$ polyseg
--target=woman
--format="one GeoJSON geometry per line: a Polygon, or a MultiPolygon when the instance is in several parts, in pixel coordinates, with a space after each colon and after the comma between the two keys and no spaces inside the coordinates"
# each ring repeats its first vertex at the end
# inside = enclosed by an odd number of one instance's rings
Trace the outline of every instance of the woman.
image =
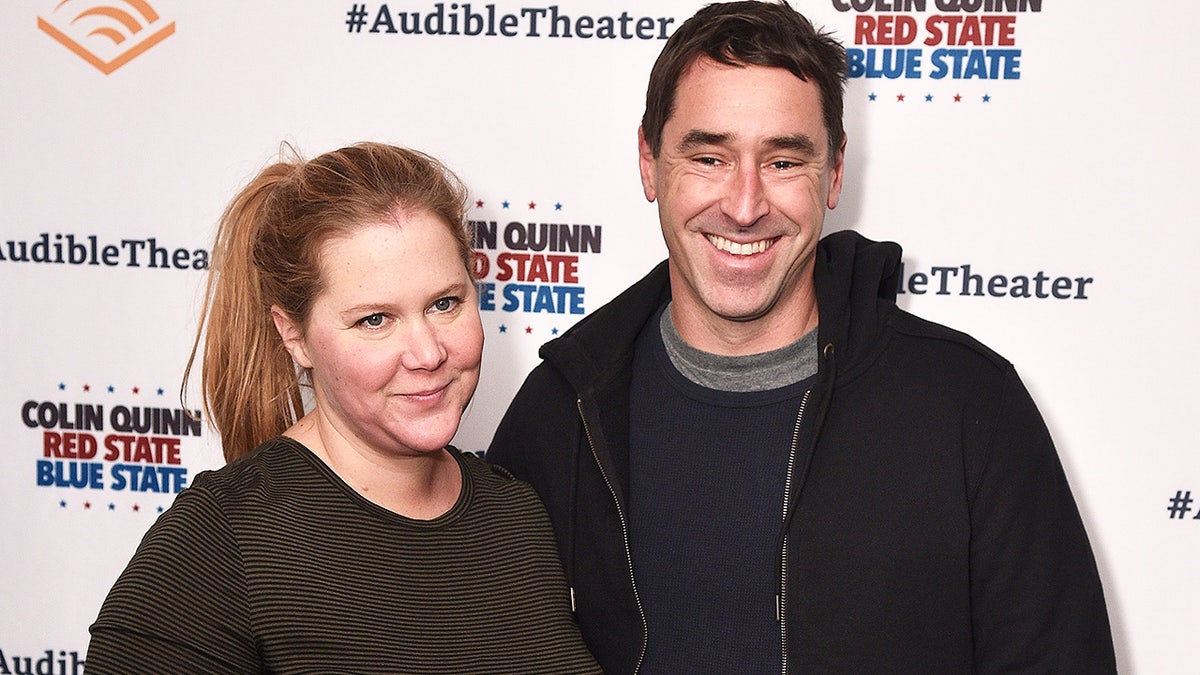
{"type": "Polygon", "coordinates": [[[152,527],[106,600],[91,631],[87,672],[598,672],[578,634],[548,520],[532,488],[448,445],[478,381],[483,335],[469,263],[470,243],[464,220],[465,189],[437,160],[413,151],[365,142],[304,161],[270,165],[238,195],[223,216],[215,245],[201,332],[205,334],[202,382],[206,412],[221,434],[228,466],[199,475],[152,527]],[[311,386],[311,409],[305,412],[300,383],[311,386]]]}

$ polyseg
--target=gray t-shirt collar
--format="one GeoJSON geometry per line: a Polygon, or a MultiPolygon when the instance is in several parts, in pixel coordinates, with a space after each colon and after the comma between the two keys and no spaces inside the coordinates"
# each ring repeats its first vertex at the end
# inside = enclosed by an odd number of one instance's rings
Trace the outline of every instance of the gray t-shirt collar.
{"type": "Polygon", "coordinates": [[[697,384],[714,390],[736,392],[766,391],[794,384],[812,376],[817,372],[817,328],[813,329],[793,343],[772,351],[744,356],[724,356],[701,351],[686,343],[679,334],[671,317],[669,302],[662,312],[659,324],[663,342],[671,362],[684,377],[697,384]]]}

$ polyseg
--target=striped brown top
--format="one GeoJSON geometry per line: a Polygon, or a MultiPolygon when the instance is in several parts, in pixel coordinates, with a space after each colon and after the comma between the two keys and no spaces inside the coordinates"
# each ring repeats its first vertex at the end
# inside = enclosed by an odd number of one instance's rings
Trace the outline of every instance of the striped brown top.
{"type": "Polygon", "coordinates": [[[390,673],[475,672],[516,673],[600,672],[582,642],[570,611],[568,594],[547,516],[533,489],[472,456],[453,451],[462,469],[463,490],[454,508],[429,522],[405,518],[365,500],[301,444],[281,436],[264,444],[248,457],[216,471],[200,473],[151,528],[106,599],[92,628],[86,667],[89,674],[154,672],[390,673]]]}

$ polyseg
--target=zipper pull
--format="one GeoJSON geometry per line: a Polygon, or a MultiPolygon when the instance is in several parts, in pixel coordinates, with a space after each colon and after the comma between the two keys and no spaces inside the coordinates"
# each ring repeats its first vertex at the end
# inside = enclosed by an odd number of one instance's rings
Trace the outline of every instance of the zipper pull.
{"type": "MultiPolygon", "coordinates": [[[[576,613],[576,605],[575,592],[573,586],[569,587],[571,609],[572,613],[576,613]]],[[[778,601],[777,603],[777,613],[778,611],[778,601]]]]}
{"type": "Polygon", "coordinates": [[[779,594],[776,594],[775,599],[776,617],[776,621],[779,622],[781,621],[781,599],[779,594]]]}

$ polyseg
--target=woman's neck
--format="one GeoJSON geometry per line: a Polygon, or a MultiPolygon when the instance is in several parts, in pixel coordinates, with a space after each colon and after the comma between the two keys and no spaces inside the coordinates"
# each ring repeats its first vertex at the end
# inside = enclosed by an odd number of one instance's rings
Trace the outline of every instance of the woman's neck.
{"type": "Polygon", "coordinates": [[[285,435],[302,443],[321,459],[344,481],[369,501],[405,517],[421,520],[433,519],[449,511],[457,501],[462,488],[461,470],[456,459],[445,448],[432,452],[389,452],[377,449],[347,433],[315,409],[286,431],[285,435]]]}

